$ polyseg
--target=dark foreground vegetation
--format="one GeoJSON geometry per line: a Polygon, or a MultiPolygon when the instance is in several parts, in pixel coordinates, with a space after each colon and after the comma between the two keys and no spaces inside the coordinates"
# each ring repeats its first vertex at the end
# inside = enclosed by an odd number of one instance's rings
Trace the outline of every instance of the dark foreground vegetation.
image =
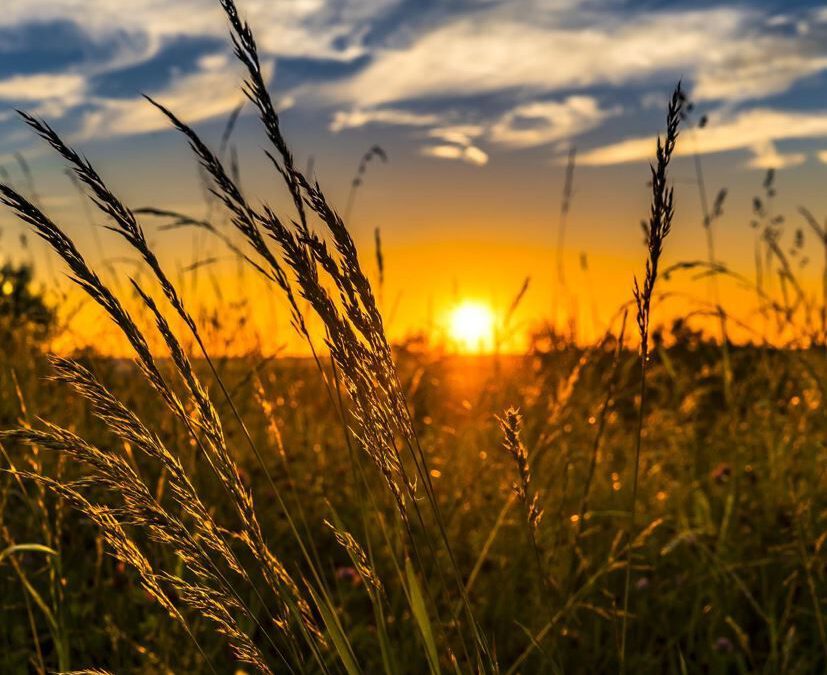
{"type": "MultiPolygon", "coordinates": [[[[641,472],[627,655],[631,672],[819,672],[824,665],[825,519],[823,380],[827,364],[823,352],[743,348],[732,352],[733,383],[729,401],[721,384],[719,347],[682,332],[682,341],[658,352],[652,366],[641,472]]],[[[505,671],[527,651],[520,672],[603,672],[616,670],[624,583],[624,550],[639,388],[637,354],[609,342],[589,350],[539,351],[521,358],[441,357],[408,351],[400,358],[401,380],[431,472],[435,493],[475,614],[505,671]],[[523,441],[531,456],[532,487],[545,514],[530,537],[525,514],[509,485],[519,479],[494,416],[516,401],[521,403],[523,441]]],[[[303,539],[314,543],[313,557],[362,671],[422,672],[428,668],[423,639],[406,590],[410,585],[404,569],[405,532],[376,472],[345,443],[341,423],[311,359],[260,363],[252,357],[222,364],[222,375],[257,446],[264,449],[268,471],[292,513],[299,514],[303,539]],[[383,589],[374,604],[371,586],[324,521],[337,522],[359,540],[383,589]],[[383,660],[377,621],[389,644],[388,662],[383,660]]],[[[107,552],[105,536],[81,514],[36,483],[5,476],[2,485],[3,547],[36,542],[59,553],[19,552],[2,560],[2,665],[4,673],[96,664],[116,672],[197,672],[209,670],[181,624],[171,620],[141,586],[140,575],[107,552]]],[[[52,368],[41,358],[4,361],[0,407],[4,428],[45,418],[126,459],[161,503],[172,502],[169,474],[128,443],[116,440],[92,411],[61,384],[44,382],[52,368]]],[[[234,528],[235,516],[222,489],[190,441],[186,427],[164,413],[147,386],[134,380],[130,363],[97,357],[86,364],[178,457],[216,521],[234,528]]],[[[285,567],[298,579],[307,567],[262,468],[246,450],[237,424],[227,424],[227,446],[237,449],[240,478],[254,492],[261,526],[285,567]]],[[[452,670],[447,649],[456,638],[457,593],[440,569],[450,567],[445,552],[432,553],[417,532],[423,560],[420,582],[442,668],[452,670]]],[[[71,483],[89,475],[88,469],[45,447],[34,453],[5,441],[6,463],[71,483]]],[[[219,673],[231,671],[233,656],[205,618],[187,613],[188,626],[219,673]]],[[[262,626],[239,612],[239,623],[266,652],[265,630],[278,635],[257,595],[248,590],[243,598],[262,626]]],[[[188,575],[179,555],[131,530],[155,567],[188,575]]],[[[92,484],[83,492],[114,507],[118,497],[92,484]]]]}

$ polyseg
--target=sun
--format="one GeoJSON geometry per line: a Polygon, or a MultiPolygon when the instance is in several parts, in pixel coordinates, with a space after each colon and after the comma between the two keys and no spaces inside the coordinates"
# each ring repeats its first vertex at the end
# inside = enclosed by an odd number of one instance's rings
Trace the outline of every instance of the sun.
{"type": "Polygon", "coordinates": [[[495,315],[489,305],[479,302],[466,300],[452,309],[449,319],[449,335],[456,348],[466,353],[479,353],[493,351],[495,339],[495,315]]]}

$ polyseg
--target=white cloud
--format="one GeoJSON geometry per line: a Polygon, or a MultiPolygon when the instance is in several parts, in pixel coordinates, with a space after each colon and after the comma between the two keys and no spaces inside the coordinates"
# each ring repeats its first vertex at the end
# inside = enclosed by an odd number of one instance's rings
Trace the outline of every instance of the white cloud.
{"type": "MultiPolygon", "coordinates": [[[[237,106],[243,97],[238,85],[240,78],[237,64],[229,60],[211,60],[205,64],[209,68],[176,79],[172,85],[151,95],[187,123],[195,123],[228,113],[237,106]]],[[[85,114],[80,131],[77,135],[80,140],[150,132],[169,128],[169,122],[162,114],[142,98],[126,99],[95,98],[95,109],[85,114]]],[[[293,105],[289,97],[276,102],[281,110],[293,105]]],[[[273,66],[272,62],[263,64],[265,74],[272,72],[273,66]]]]}
{"type": "Polygon", "coordinates": [[[788,168],[799,165],[805,162],[807,157],[805,153],[790,153],[782,154],[778,152],[775,144],[771,141],[766,141],[750,148],[754,154],[752,159],[748,161],[748,167],[759,169],[781,169],[788,168]]]}
{"type": "Polygon", "coordinates": [[[450,144],[467,146],[471,144],[474,139],[482,135],[485,131],[485,127],[481,125],[467,124],[462,125],[457,125],[443,126],[432,129],[429,133],[430,137],[438,139],[450,144]]]}
{"type": "Polygon", "coordinates": [[[816,53],[796,42],[765,37],[739,41],[738,49],[722,53],[720,60],[711,60],[700,69],[694,79],[693,97],[696,101],[711,100],[737,101],[760,98],[786,91],[795,82],[827,69],[827,54],[816,53]]]}
{"type": "Polygon", "coordinates": [[[421,151],[422,155],[444,159],[451,159],[460,160],[478,166],[484,166],[488,161],[488,155],[483,151],[475,146],[471,145],[466,146],[445,144],[447,145],[426,146],[421,151]]]}
{"type": "Polygon", "coordinates": [[[464,148],[463,159],[473,164],[480,166],[485,165],[488,161],[488,155],[480,149],[472,145],[470,145],[464,148]]]}
{"type": "Polygon", "coordinates": [[[428,127],[427,136],[442,142],[424,147],[423,154],[444,159],[458,159],[479,165],[487,164],[488,154],[476,146],[478,139],[484,138],[495,145],[514,148],[532,147],[565,140],[599,126],[606,119],[620,112],[620,108],[602,109],[595,98],[586,96],[571,96],[559,101],[549,101],[521,104],[492,121],[472,123],[450,123],[456,116],[449,113],[443,115],[418,113],[393,108],[359,109],[348,112],[339,111],[334,116],[329,128],[336,132],[346,129],[362,127],[371,124],[383,124],[407,127],[428,127]]]}
{"type": "MultiPolygon", "coordinates": [[[[184,35],[226,38],[228,32],[226,19],[217,0],[131,0],[126,5],[120,0],[4,0],[0,26],[15,26],[25,22],[57,20],[75,21],[95,37],[116,35],[125,30],[134,35],[143,35],[152,45],[184,35]]],[[[396,4],[397,0],[292,0],[288,2],[275,2],[271,0],[240,0],[238,8],[254,29],[260,48],[271,54],[321,57],[348,61],[363,53],[362,36],[372,18],[396,4]]]]}
{"type": "MultiPolygon", "coordinates": [[[[827,111],[801,112],[759,108],[727,116],[711,116],[708,126],[702,130],[692,133],[685,131],[676,148],[676,155],[688,154],[696,150],[700,155],[743,149],[761,149],[756,154],[758,161],[771,155],[766,144],[785,140],[827,137],[827,111]]],[[[578,158],[578,164],[596,166],[616,164],[634,161],[648,160],[654,155],[655,137],[637,137],[611,144],[582,153],[578,158]]],[[[775,156],[789,163],[800,158],[796,155],[775,156]]]]}
{"type": "Polygon", "coordinates": [[[477,146],[477,139],[486,133],[486,127],[475,124],[465,124],[463,125],[445,125],[432,129],[428,133],[428,137],[442,141],[438,144],[425,146],[421,150],[421,154],[437,158],[458,160],[478,166],[483,166],[488,163],[489,157],[487,153],[477,146]]]}
{"type": "Polygon", "coordinates": [[[599,126],[605,119],[620,112],[620,108],[601,109],[596,99],[588,96],[570,96],[561,101],[546,101],[519,105],[504,115],[490,128],[490,137],[493,142],[510,147],[520,148],[536,146],[567,139],[599,126]]]}
{"type": "Polygon", "coordinates": [[[338,100],[360,101],[362,106],[375,106],[415,98],[480,94],[511,90],[545,93],[604,84],[613,85],[683,76],[698,81],[697,96],[706,99],[744,100],[784,91],[802,78],[827,69],[822,39],[767,32],[759,12],[742,6],[688,11],[654,12],[641,15],[604,12],[598,14],[572,13],[564,21],[555,14],[550,21],[544,13],[504,14],[500,8],[445,22],[404,44],[378,50],[369,66],[348,81],[331,87],[327,93],[338,100]]]}
{"type": "Polygon", "coordinates": [[[15,104],[21,103],[26,105],[30,112],[46,117],[55,118],[62,116],[67,109],[82,102],[87,90],[86,78],[76,74],[35,74],[33,75],[20,75],[0,80],[0,100],[15,104]]]}
{"type": "MultiPolygon", "coordinates": [[[[149,61],[166,45],[186,37],[214,37],[227,44],[227,53],[206,54],[199,59],[196,72],[183,76],[177,75],[167,87],[151,92],[189,120],[198,121],[229,112],[240,101],[240,69],[230,62],[227,20],[217,0],[130,0],[127,13],[119,0],[3,0],[0,15],[0,28],[16,27],[29,22],[68,21],[75,23],[90,43],[115,48],[100,50],[106,56],[76,64],[63,73],[26,75],[0,81],[0,100],[25,101],[32,112],[54,119],[83,104],[92,108],[83,114],[79,136],[115,136],[155,130],[164,124],[141,99],[131,100],[95,97],[89,84],[93,76],[149,61]]],[[[294,0],[286,3],[267,0],[243,0],[239,3],[241,12],[254,28],[264,62],[274,55],[348,61],[366,52],[363,42],[365,31],[374,17],[395,4],[399,0],[294,0]]]]}
{"type": "Polygon", "coordinates": [[[439,123],[440,117],[434,114],[419,113],[397,109],[388,108],[380,109],[357,109],[347,111],[337,111],[334,115],[329,127],[331,131],[338,132],[347,129],[359,128],[370,125],[390,125],[416,127],[430,126],[439,123]]]}
{"type": "MultiPolygon", "coordinates": [[[[268,57],[286,56],[349,60],[370,55],[366,68],[334,84],[302,88],[306,103],[336,103],[330,129],[336,132],[371,125],[407,126],[434,139],[425,154],[482,163],[488,155],[477,147],[480,138],[493,145],[520,148],[555,143],[598,127],[620,110],[591,96],[579,95],[548,101],[557,92],[648,83],[656,90],[683,75],[694,99],[733,103],[784,92],[801,79],[827,70],[827,10],[771,15],[747,4],[699,9],[639,12],[621,8],[612,0],[481,0],[464,14],[448,13],[437,5],[387,34],[381,47],[365,38],[378,19],[402,0],[239,0],[239,7],[255,31],[259,45],[268,57]],[[436,101],[440,96],[452,99],[479,94],[500,94],[520,102],[498,119],[462,113],[436,101]],[[426,112],[406,109],[405,103],[419,99],[434,100],[426,112]]],[[[55,118],[83,102],[93,106],[83,119],[81,134],[110,136],[155,130],[165,125],[151,109],[136,101],[89,97],[90,75],[150,59],[166,44],[183,36],[227,38],[227,22],[216,0],[130,0],[128,14],[119,0],[3,0],[0,27],[45,20],[73,20],[96,41],[116,44],[117,53],[100,62],[82,64],[77,72],[19,77],[0,81],[0,99],[33,101],[39,112],[55,118]],[[23,91],[28,98],[14,99],[10,93],[23,91]]],[[[228,113],[240,99],[238,69],[224,52],[200,57],[196,72],[174,78],[170,85],[152,93],[192,122],[228,113]]],[[[776,137],[741,129],[748,139],[735,141],[716,137],[712,130],[704,131],[704,144],[744,148],[757,147],[776,137]]],[[[593,161],[600,161],[602,151],[614,156],[641,153],[632,146],[620,144],[594,152],[593,161]]]]}
{"type": "Polygon", "coordinates": [[[37,74],[35,75],[22,75],[0,80],[0,99],[11,101],[39,101],[51,98],[75,98],[84,93],[86,85],[85,79],[79,75],[69,74],[37,74]]]}
{"type": "Polygon", "coordinates": [[[549,101],[521,104],[492,121],[472,123],[450,123],[456,116],[449,113],[443,115],[418,113],[393,108],[359,109],[348,112],[339,111],[334,116],[329,128],[335,132],[375,124],[383,124],[417,128],[430,127],[425,134],[441,143],[424,146],[422,155],[444,159],[457,159],[481,166],[488,162],[488,154],[478,147],[478,139],[484,139],[493,144],[505,147],[522,148],[537,146],[564,140],[599,126],[606,118],[619,113],[620,108],[602,109],[595,98],[586,96],[571,96],[559,101],[549,101]]]}

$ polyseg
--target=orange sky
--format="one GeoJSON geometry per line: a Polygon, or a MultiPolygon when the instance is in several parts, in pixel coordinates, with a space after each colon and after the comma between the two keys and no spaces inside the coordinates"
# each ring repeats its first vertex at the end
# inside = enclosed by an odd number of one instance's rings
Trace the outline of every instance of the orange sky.
{"type": "MultiPolygon", "coordinates": [[[[527,345],[529,333],[556,315],[559,327],[567,331],[573,317],[578,341],[587,342],[599,337],[612,319],[616,330],[619,308],[631,300],[632,279],[644,263],[645,251],[633,224],[628,225],[630,243],[612,248],[597,241],[593,250],[585,251],[586,269],[582,267],[581,251],[571,248],[565,252],[566,287],[558,294],[555,267],[555,249],[548,242],[534,243],[516,237],[482,240],[452,236],[429,238],[421,242],[399,243],[386,234],[383,248],[385,280],[380,299],[389,334],[395,342],[418,333],[426,333],[434,344],[452,346],[451,313],[457,305],[470,301],[489,306],[499,324],[527,276],[530,285],[512,319],[501,349],[520,352],[527,345]]],[[[255,345],[265,352],[306,353],[306,348],[290,326],[281,291],[230,259],[194,271],[174,273],[186,301],[195,314],[202,312],[200,322],[215,352],[242,353],[255,345]],[[207,316],[217,307],[222,326],[215,330],[207,316]]],[[[668,322],[671,318],[710,310],[711,289],[708,280],[695,279],[696,272],[684,271],[660,280],[658,290],[668,295],[655,304],[655,323],[668,322]]],[[[119,354],[123,345],[98,308],[86,301],[70,324],[71,331],[54,345],[61,351],[87,343],[119,354]]],[[[775,335],[775,327],[756,313],[755,294],[733,280],[721,278],[718,287],[723,306],[737,319],[730,324],[730,334],[737,339],[756,338],[736,324],[742,320],[754,330],[775,335]]],[[[673,236],[667,240],[664,269],[674,262],[704,258],[697,246],[703,236],[698,225],[692,235],[676,226],[673,236]],[[685,246],[684,240],[693,240],[693,247],[685,246]]],[[[169,271],[178,270],[193,259],[190,239],[178,237],[179,246],[160,246],[161,258],[169,271]]],[[[360,236],[362,262],[379,293],[372,237],[360,236]]],[[[820,291],[819,258],[815,250],[812,264],[800,273],[806,288],[815,298],[820,291]]],[[[693,324],[717,333],[717,322],[708,316],[694,315],[693,324]]],[[[120,260],[114,264],[122,282],[135,268],[120,260]]],[[[199,260],[226,255],[216,246],[205,246],[199,260]]],[[[75,290],[64,304],[65,312],[74,312],[81,298],[75,290]]],[[[735,269],[751,280],[754,274],[741,255],[735,269]]],[[[752,232],[744,227],[742,246],[752,255],[752,232]]],[[[37,255],[41,278],[49,278],[43,258],[37,255]]],[[[108,233],[103,233],[108,245],[116,240],[108,233]]],[[[105,280],[111,280],[108,268],[102,271],[105,280]]],[[[96,261],[93,244],[89,259],[96,261]]],[[[581,223],[572,218],[573,231],[581,223]]],[[[120,244],[111,248],[122,253],[120,244]]]]}

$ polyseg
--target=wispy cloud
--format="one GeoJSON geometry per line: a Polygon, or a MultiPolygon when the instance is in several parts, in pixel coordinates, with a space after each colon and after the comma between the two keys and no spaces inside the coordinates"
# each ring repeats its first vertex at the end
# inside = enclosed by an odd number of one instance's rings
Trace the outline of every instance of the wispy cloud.
{"type": "Polygon", "coordinates": [[[518,148],[532,147],[571,138],[601,125],[607,118],[620,113],[620,107],[602,109],[595,97],[585,96],[570,96],[561,101],[544,101],[520,105],[509,111],[493,124],[489,134],[492,141],[501,145],[518,148]]]}
{"type": "Polygon", "coordinates": [[[437,127],[428,131],[428,137],[438,142],[431,142],[420,149],[420,154],[440,159],[453,159],[477,166],[485,166],[489,160],[489,154],[477,146],[477,141],[485,133],[485,127],[478,125],[467,124],[463,125],[450,125],[437,127]]]}
{"type": "MultiPolygon", "coordinates": [[[[143,133],[163,127],[163,122],[136,97],[124,98],[109,96],[95,90],[96,78],[109,73],[119,77],[123,68],[144,64],[149,72],[165,46],[179,42],[182,37],[227,39],[226,19],[218,3],[211,0],[177,0],[168,3],[155,0],[131,0],[126,14],[123,3],[113,0],[52,0],[45,2],[6,0],[0,13],[0,28],[15,30],[27,26],[60,22],[77,27],[70,35],[89,44],[78,44],[78,51],[90,53],[78,63],[49,63],[49,72],[19,74],[0,81],[0,102],[25,103],[30,109],[54,120],[72,113],[79,137],[94,135],[105,137],[143,133]],[[108,44],[112,48],[99,51],[86,46],[108,44]]],[[[398,0],[303,0],[285,3],[266,0],[246,0],[242,3],[245,16],[256,28],[256,37],[265,58],[285,57],[350,61],[366,53],[363,37],[374,19],[397,4],[398,0]]],[[[196,122],[229,112],[240,99],[238,71],[228,66],[224,51],[202,57],[193,72],[174,72],[163,87],[150,88],[150,93],[170,103],[190,121],[196,122]]],[[[5,49],[3,55],[3,71],[14,73],[14,67],[29,68],[26,62],[15,63],[13,45],[5,49]]],[[[22,45],[27,51],[36,50],[38,45],[22,45]]]]}
{"type": "MultiPolygon", "coordinates": [[[[484,164],[493,148],[519,149],[556,144],[599,128],[612,118],[620,135],[631,107],[623,93],[633,87],[664,88],[682,75],[694,100],[742,111],[720,122],[731,125],[751,112],[743,108],[789,90],[805,79],[827,71],[827,13],[803,10],[773,15],[750,3],[709,5],[700,9],[643,10],[614,0],[486,0],[474,3],[408,3],[403,0],[244,0],[242,7],[268,60],[339,64],[335,75],[323,81],[308,73],[306,83],[278,93],[309,108],[315,106],[331,113],[329,129],[336,133],[377,124],[410,129],[410,141],[427,155],[484,164]]],[[[48,72],[11,75],[0,82],[0,101],[27,103],[49,117],[70,116],[81,136],[129,135],[164,128],[161,120],[135,98],[119,98],[96,87],[101,73],[117,78],[125,65],[143,64],[148,68],[183,37],[226,40],[226,21],[214,0],[132,0],[126,18],[122,3],[111,0],[5,0],[0,18],[0,28],[50,21],[72,22],[92,42],[117,46],[95,52],[95,58],[48,72]]],[[[194,123],[228,113],[238,102],[238,74],[220,47],[149,90],[194,123]]],[[[724,149],[769,147],[766,143],[785,138],[772,125],[772,110],[762,107],[752,111],[764,130],[740,129],[747,140],[721,138],[713,128],[702,133],[704,147],[724,149]]],[[[589,156],[594,163],[613,163],[605,157],[642,156],[632,140],[595,150],[589,156]]],[[[769,152],[756,152],[752,163],[765,161],[769,152]]]]}
{"type": "Polygon", "coordinates": [[[87,84],[84,77],[74,74],[36,74],[32,75],[20,75],[0,80],[0,102],[6,102],[9,106],[25,104],[38,114],[50,117],[59,117],[69,108],[82,102],[87,90],[87,84]]]}
{"type": "MultiPolygon", "coordinates": [[[[177,78],[172,85],[152,94],[165,105],[190,123],[195,123],[229,113],[243,98],[239,88],[240,79],[237,65],[230,58],[207,58],[197,72],[177,78]]],[[[83,115],[81,127],[77,135],[80,140],[91,138],[103,138],[131,134],[145,133],[169,128],[168,120],[142,98],[114,99],[97,98],[93,100],[95,108],[83,115]]],[[[277,103],[282,110],[292,106],[291,98],[284,98],[277,103]]],[[[273,69],[273,62],[265,62],[263,68],[268,78],[273,69]]]]}
{"type": "Polygon", "coordinates": [[[489,155],[476,144],[476,140],[486,132],[487,128],[481,125],[467,124],[450,124],[451,114],[422,113],[391,108],[364,109],[335,112],[329,128],[335,132],[375,125],[390,125],[420,129],[427,128],[426,136],[431,140],[425,145],[420,147],[420,155],[440,159],[456,160],[477,166],[483,166],[488,163],[489,155]]]}
{"type": "Polygon", "coordinates": [[[775,143],[768,141],[752,147],[753,157],[749,160],[748,164],[751,168],[762,169],[784,169],[799,165],[805,162],[807,158],[806,153],[780,153],[777,148],[775,143]]]}
{"type": "Polygon", "coordinates": [[[411,112],[397,109],[385,108],[335,113],[330,128],[334,131],[376,124],[389,124],[414,128],[428,127],[427,136],[441,143],[425,145],[421,154],[444,159],[457,159],[481,166],[488,162],[488,154],[479,147],[479,141],[484,140],[491,145],[520,149],[551,144],[575,137],[602,124],[606,119],[620,113],[621,107],[602,108],[596,98],[588,96],[570,96],[559,100],[551,100],[520,104],[491,120],[474,123],[456,123],[456,115],[449,112],[443,115],[411,112]]]}
{"type": "Polygon", "coordinates": [[[331,89],[332,96],[377,105],[416,98],[480,94],[515,89],[546,93],[572,88],[640,82],[659,76],[683,74],[698,82],[696,95],[705,99],[748,99],[784,91],[802,78],[827,69],[821,31],[805,36],[769,31],[759,12],[737,6],[690,11],[573,13],[568,17],[523,14],[519,22],[499,9],[459,18],[414,37],[407,45],[378,49],[370,66],[353,78],[331,89]]]}
{"type": "Polygon", "coordinates": [[[421,149],[421,154],[435,158],[460,160],[478,166],[484,166],[488,161],[488,155],[482,150],[474,145],[446,144],[426,146],[421,149]]]}
{"type": "MultiPolygon", "coordinates": [[[[34,21],[60,21],[79,22],[85,31],[96,37],[109,36],[126,31],[133,35],[143,35],[151,45],[183,35],[227,37],[226,20],[217,2],[198,0],[176,0],[172,2],[153,0],[130,0],[127,13],[121,0],[50,0],[46,3],[29,0],[4,0],[0,26],[15,26],[34,21]]],[[[246,0],[243,4],[244,15],[255,27],[260,48],[273,55],[306,56],[349,60],[364,52],[363,35],[373,19],[397,4],[399,0],[301,0],[293,2],[274,2],[270,0],[246,0]]]]}
{"type": "Polygon", "coordinates": [[[697,101],[714,100],[737,101],[756,99],[787,91],[795,82],[827,70],[827,54],[823,53],[822,40],[817,45],[810,40],[792,40],[767,37],[738,40],[737,50],[724,50],[720,62],[711,61],[697,72],[694,79],[693,97],[697,101]]]}
{"type": "MultiPolygon", "coordinates": [[[[345,113],[337,113],[332,126],[337,130],[374,122],[411,127],[479,125],[477,136],[492,145],[519,149],[561,142],[602,126],[610,118],[620,116],[624,108],[611,102],[613,93],[638,84],[669,84],[682,76],[695,101],[724,104],[730,109],[788,91],[800,81],[827,70],[826,28],[812,12],[774,22],[759,9],[745,6],[637,13],[608,4],[599,11],[579,3],[553,3],[554,12],[534,1],[518,12],[500,2],[469,15],[460,15],[375,49],[369,65],[353,76],[326,87],[326,96],[340,103],[359,103],[353,125],[344,125],[345,113]],[[494,96],[514,102],[504,112],[466,111],[457,102],[466,97],[494,96]],[[587,88],[600,88],[600,95],[567,93],[587,88]],[[417,101],[417,112],[406,112],[406,104],[417,101]]],[[[794,156],[769,155],[767,143],[777,136],[771,111],[759,108],[751,118],[746,110],[737,118],[761,124],[736,140],[714,130],[705,133],[704,153],[744,147],[757,148],[751,166],[771,161],[789,166],[800,160],[794,156]]],[[[632,144],[618,144],[605,151],[613,155],[648,156],[649,151],[632,144]]],[[[430,145],[429,155],[462,159],[462,153],[441,147],[436,153],[430,145]]],[[[594,151],[591,161],[608,163],[601,151],[594,151]]]]}
{"type": "Polygon", "coordinates": [[[430,126],[440,123],[441,117],[435,114],[423,113],[390,108],[370,109],[361,109],[357,108],[349,111],[337,111],[334,115],[329,127],[332,132],[339,132],[346,129],[359,128],[372,125],[387,125],[413,127],[423,127],[430,126]]]}
{"type": "Polygon", "coordinates": [[[485,131],[485,127],[481,125],[467,124],[442,126],[430,130],[428,135],[432,138],[438,139],[450,144],[463,145],[470,145],[474,140],[482,135],[485,131]]]}
{"type": "MultiPolygon", "coordinates": [[[[745,149],[751,150],[755,154],[749,165],[758,167],[766,166],[768,158],[774,157],[789,166],[803,161],[804,157],[800,155],[778,155],[773,144],[778,141],[813,138],[827,138],[827,111],[803,112],[759,108],[725,116],[712,116],[708,127],[694,132],[685,132],[677,148],[677,155],[692,153],[708,154],[745,149]]],[[[578,157],[578,163],[584,165],[599,166],[646,160],[652,155],[656,139],[652,136],[632,138],[584,152],[578,157]]]]}
{"type": "Polygon", "coordinates": [[[69,74],[38,74],[34,75],[22,75],[0,80],[0,99],[11,101],[38,101],[51,98],[79,97],[85,90],[85,79],[79,75],[69,74]]]}

